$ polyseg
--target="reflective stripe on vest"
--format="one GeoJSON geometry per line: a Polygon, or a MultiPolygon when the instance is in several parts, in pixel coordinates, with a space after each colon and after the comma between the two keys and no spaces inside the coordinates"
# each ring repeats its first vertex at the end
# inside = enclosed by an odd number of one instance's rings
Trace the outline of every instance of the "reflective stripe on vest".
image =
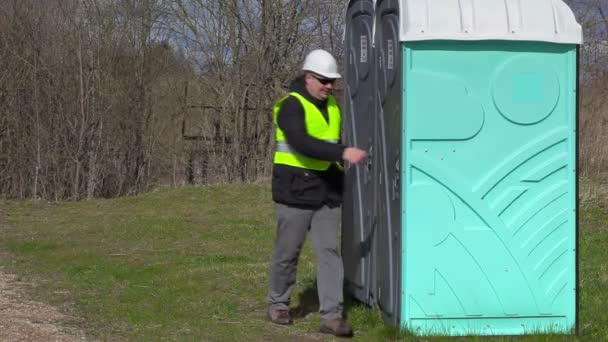
{"type": "Polygon", "coordinates": [[[289,96],[293,96],[299,100],[304,110],[305,116],[305,123],[308,134],[313,137],[322,140],[333,143],[337,143],[340,137],[341,119],[340,113],[335,98],[330,95],[327,101],[328,123],[323,115],[315,105],[296,92],[292,92],[287,96],[279,100],[274,106],[274,122],[276,130],[276,137],[277,145],[274,156],[274,163],[288,165],[307,169],[324,171],[328,169],[331,164],[330,161],[321,160],[305,156],[296,152],[287,142],[284,134],[278,125],[277,121],[279,112],[282,104],[289,96]]]}
{"type": "MultiPolygon", "coordinates": [[[[277,142],[276,145],[276,151],[280,152],[297,153],[295,149],[290,146],[286,141],[281,141],[283,142],[277,142]]],[[[337,144],[340,141],[337,139],[322,139],[325,141],[331,143],[337,144]]]]}

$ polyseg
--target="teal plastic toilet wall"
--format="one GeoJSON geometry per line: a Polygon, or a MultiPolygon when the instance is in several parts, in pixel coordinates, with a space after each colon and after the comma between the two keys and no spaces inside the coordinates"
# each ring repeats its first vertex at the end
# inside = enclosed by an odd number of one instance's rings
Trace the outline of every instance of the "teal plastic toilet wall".
{"type": "Polygon", "coordinates": [[[423,41],[403,44],[404,85],[403,176],[403,217],[402,324],[415,331],[456,335],[479,334],[522,334],[540,331],[571,332],[575,325],[576,297],[576,45],[534,42],[482,41],[423,41]]]}

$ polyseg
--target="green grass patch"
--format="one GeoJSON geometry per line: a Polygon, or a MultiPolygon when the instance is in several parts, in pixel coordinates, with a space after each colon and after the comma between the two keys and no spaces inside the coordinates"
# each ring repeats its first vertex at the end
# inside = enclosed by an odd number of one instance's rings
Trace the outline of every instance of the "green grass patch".
{"type": "MultiPolygon", "coordinates": [[[[265,301],[268,267],[275,229],[274,215],[269,186],[265,184],[212,186],[199,188],[161,189],[144,195],[114,199],[53,204],[38,202],[0,202],[0,257],[5,269],[35,284],[29,291],[35,299],[55,305],[85,319],[84,328],[91,337],[104,340],[153,341],[250,341],[333,340],[317,333],[318,323],[314,257],[308,241],[300,260],[296,292],[292,295],[297,324],[288,328],[274,326],[265,319],[265,301]]],[[[608,216],[601,206],[586,206],[581,209],[580,259],[580,337],[545,334],[515,338],[529,341],[564,341],[579,340],[598,341],[608,339],[608,316],[605,309],[608,303],[608,216]]],[[[446,337],[420,338],[384,324],[379,312],[349,300],[346,304],[347,314],[356,331],[355,341],[442,341],[446,337]]],[[[506,341],[514,338],[467,337],[449,339],[467,341],[506,341]]]]}

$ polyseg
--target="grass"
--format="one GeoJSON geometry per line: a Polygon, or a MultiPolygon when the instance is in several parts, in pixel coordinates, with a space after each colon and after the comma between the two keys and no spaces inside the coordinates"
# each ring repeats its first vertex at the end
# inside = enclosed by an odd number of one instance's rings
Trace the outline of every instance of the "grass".
{"type": "MultiPolygon", "coordinates": [[[[83,328],[94,339],[118,341],[278,341],[285,340],[320,341],[333,339],[317,333],[318,321],[314,268],[315,261],[308,242],[301,257],[296,291],[293,296],[297,324],[287,328],[268,323],[265,318],[265,299],[268,263],[274,236],[274,218],[269,186],[265,184],[227,185],[198,188],[163,189],[139,196],[114,199],[53,204],[37,202],[0,202],[0,259],[5,269],[36,285],[30,289],[30,294],[37,300],[53,304],[70,313],[84,318],[83,328]]],[[[539,335],[516,338],[527,341],[608,340],[608,315],[605,308],[608,303],[608,215],[600,206],[587,205],[581,208],[580,259],[580,336],[539,335]]],[[[393,340],[408,341],[435,341],[447,338],[417,338],[407,332],[383,325],[379,312],[347,300],[347,314],[356,331],[355,340],[366,341],[393,340]]],[[[506,341],[514,338],[467,337],[449,339],[467,341],[506,341]]]]}

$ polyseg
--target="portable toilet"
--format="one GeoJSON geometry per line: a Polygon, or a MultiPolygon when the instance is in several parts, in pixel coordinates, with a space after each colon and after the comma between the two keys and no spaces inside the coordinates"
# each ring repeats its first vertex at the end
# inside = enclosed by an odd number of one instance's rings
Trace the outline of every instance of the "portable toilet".
{"type": "Polygon", "coordinates": [[[376,0],[353,0],[348,4],[345,35],[345,139],[371,152],[368,164],[346,168],[347,181],[343,214],[343,250],[346,286],[358,300],[380,307],[387,322],[405,327],[416,334],[465,335],[512,335],[545,332],[569,333],[575,329],[577,314],[577,67],[577,46],[582,43],[582,32],[570,9],[560,0],[376,0]],[[363,63],[363,53],[374,61],[363,63]]]}

